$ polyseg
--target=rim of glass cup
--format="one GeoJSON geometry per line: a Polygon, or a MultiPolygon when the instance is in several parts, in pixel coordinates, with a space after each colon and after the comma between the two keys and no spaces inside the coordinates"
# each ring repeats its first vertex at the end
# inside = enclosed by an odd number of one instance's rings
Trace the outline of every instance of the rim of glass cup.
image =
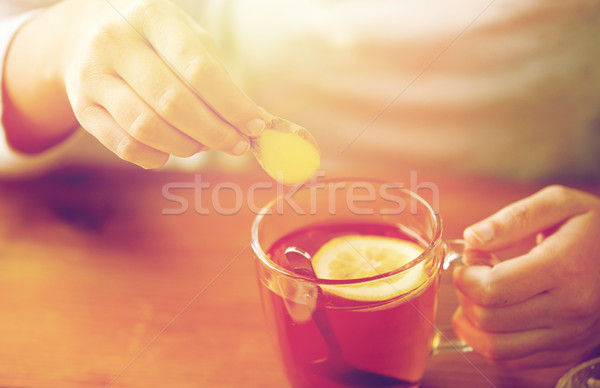
{"type": "MultiPolygon", "coordinates": [[[[596,367],[600,369],[600,357],[596,357],[588,360],[577,365],[568,370],[559,380],[557,383],[556,388],[565,388],[569,387],[572,382],[573,378],[575,378],[578,374],[587,369],[591,367],[592,368],[596,367]]],[[[589,378],[591,376],[585,376],[589,378]]]]}
{"type": "Polygon", "coordinates": [[[425,207],[435,220],[435,229],[431,241],[421,254],[404,265],[391,271],[368,277],[351,279],[317,279],[301,275],[278,265],[270,259],[261,246],[258,235],[260,226],[264,216],[269,214],[269,210],[282,198],[287,194],[284,193],[277,196],[260,209],[252,224],[251,231],[251,246],[255,254],[264,265],[282,275],[293,278],[307,281],[314,284],[325,285],[349,285],[363,283],[394,276],[409,269],[425,260],[436,247],[441,244],[442,224],[441,217],[434,210],[429,203],[417,194],[393,182],[371,179],[329,179],[316,182],[310,182],[302,185],[296,192],[304,190],[316,184],[341,183],[341,182],[350,183],[368,182],[374,184],[388,184],[395,187],[416,200],[425,207]]]}

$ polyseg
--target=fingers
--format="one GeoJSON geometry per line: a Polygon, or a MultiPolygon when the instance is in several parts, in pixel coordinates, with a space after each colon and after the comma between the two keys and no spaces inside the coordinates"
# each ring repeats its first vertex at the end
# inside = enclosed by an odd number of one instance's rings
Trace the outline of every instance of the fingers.
{"type": "Polygon", "coordinates": [[[490,360],[499,361],[510,360],[529,356],[536,353],[542,348],[547,348],[551,347],[552,341],[552,331],[547,328],[541,328],[512,332],[498,333],[485,331],[474,326],[465,315],[460,307],[455,313],[453,319],[453,326],[458,336],[471,346],[474,350],[490,360]]]}
{"type": "Polygon", "coordinates": [[[526,330],[545,328],[550,327],[553,322],[552,312],[548,307],[552,302],[552,296],[548,293],[543,293],[527,300],[523,302],[508,306],[496,307],[486,307],[478,304],[463,294],[458,293],[461,308],[464,315],[475,328],[489,332],[495,332],[499,333],[526,330]]]}
{"type": "Polygon", "coordinates": [[[464,230],[464,238],[471,247],[489,250],[498,249],[519,241],[529,236],[558,224],[568,218],[585,211],[580,193],[561,186],[550,186],[529,197],[508,206],[482,221],[464,230]]]}
{"type": "Polygon", "coordinates": [[[82,126],[96,137],[104,146],[112,151],[122,159],[136,164],[144,168],[150,169],[162,167],[168,159],[168,154],[150,147],[138,141],[124,131],[104,108],[98,105],[88,105],[78,113],[78,119],[82,126]]]}
{"type": "Polygon", "coordinates": [[[247,152],[250,146],[248,137],[260,133],[265,125],[262,112],[232,81],[218,57],[216,46],[210,37],[179,8],[167,1],[146,0],[137,2],[113,2],[110,7],[104,7],[91,26],[87,26],[70,53],[65,79],[69,100],[78,119],[84,115],[87,119],[79,122],[109,148],[124,158],[145,167],[158,164],[170,154],[185,157],[208,147],[237,155],[247,152]],[[152,150],[147,157],[140,156],[139,164],[135,159],[142,150],[152,150]],[[105,127],[97,126],[102,121],[105,127]]]}
{"type": "Polygon", "coordinates": [[[513,367],[549,367],[573,364],[580,361],[590,353],[596,347],[595,342],[587,340],[580,340],[574,336],[570,339],[560,338],[559,334],[551,328],[536,328],[505,332],[491,332],[474,325],[463,309],[459,308],[453,316],[453,327],[458,336],[467,343],[478,353],[495,363],[513,367]]]}
{"type": "MultiPolygon", "coordinates": [[[[480,305],[489,307],[504,306],[518,303],[563,284],[563,279],[566,273],[572,273],[579,265],[570,265],[568,258],[584,247],[577,244],[586,234],[580,232],[588,229],[582,224],[591,202],[587,194],[557,186],[552,186],[504,209],[474,227],[483,224],[493,227],[495,238],[481,248],[489,249],[506,245],[522,236],[542,230],[554,232],[525,254],[500,262],[492,267],[471,265],[457,268],[454,273],[455,285],[459,290],[480,305]]],[[[468,229],[464,235],[469,236],[468,229]]]]}
{"type": "Polygon", "coordinates": [[[138,50],[131,50],[128,54],[124,54],[125,59],[115,64],[115,70],[120,76],[148,105],[159,116],[170,125],[198,142],[203,144],[210,148],[224,151],[237,155],[245,153],[249,147],[249,141],[217,115],[192,92],[162,61],[147,45],[137,44],[138,50]]]}
{"type": "Polygon", "coordinates": [[[499,307],[512,305],[521,302],[552,289],[556,283],[556,277],[560,275],[555,273],[551,267],[544,264],[548,259],[547,251],[552,248],[554,244],[548,244],[543,246],[538,246],[522,256],[503,261],[491,267],[482,265],[471,265],[456,268],[453,273],[454,284],[459,291],[470,298],[479,305],[487,307],[499,307]],[[539,268],[547,268],[544,272],[540,272],[539,268]]]}
{"type": "MultiPolygon", "coordinates": [[[[585,193],[560,187],[550,187],[521,202],[529,207],[531,222],[521,223],[521,231],[530,232],[539,236],[537,245],[525,254],[497,263],[492,267],[475,265],[457,268],[454,273],[454,280],[459,293],[461,308],[455,317],[456,332],[476,350],[492,360],[515,366],[540,366],[559,365],[577,361],[597,345],[600,331],[598,282],[599,276],[597,253],[600,249],[597,232],[600,228],[597,198],[585,193]],[[555,200],[554,208],[547,204],[555,200]]],[[[511,225],[511,220],[509,216],[505,221],[502,226],[511,225]]],[[[510,236],[504,241],[511,241],[510,230],[504,234],[510,236]]],[[[504,231],[500,226],[494,230],[504,231]]]]}
{"type": "Polygon", "coordinates": [[[134,93],[121,79],[113,76],[106,76],[101,79],[102,89],[96,92],[98,103],[107,110],[121,129],[140,142],[165,153],[181,157],[188,157],[202,150],[203,145],[174,128],[163,120],[134,93]],[[127,104],[122,103],[127,100],[127,104]]]}
{"type": "Polygon", "coordinates": [[[142,31],[156,52],[180,79],[201,99],[223,119],[234,126],[238,131],[249,136],[257,136],[264,128],[261,112],[256,104],[235,85],[219,58],[215,56],[214,44],[208,34],[197,25],[180,10],[174,7],[147,7],[144,12],[144,22],[142,26],[142,31]]]}

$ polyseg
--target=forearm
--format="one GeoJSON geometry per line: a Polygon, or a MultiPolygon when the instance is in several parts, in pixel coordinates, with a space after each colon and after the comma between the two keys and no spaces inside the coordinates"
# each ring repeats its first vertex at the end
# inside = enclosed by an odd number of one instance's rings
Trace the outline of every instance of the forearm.
{"type": "Polygon", "coordinates": [[[63,59],[67,45],[74,33],[74,24],[79,16],[75,16],[79,2],[63,2],[36,15],[18,31],[10,45],[6,56],[3,77],[3,122],[7,141],[12,148],[23,153],[37,153],[52,147],[67,138],[76,128],[76,122],[65,90],[63,73],[64,73],[63,59]]]}

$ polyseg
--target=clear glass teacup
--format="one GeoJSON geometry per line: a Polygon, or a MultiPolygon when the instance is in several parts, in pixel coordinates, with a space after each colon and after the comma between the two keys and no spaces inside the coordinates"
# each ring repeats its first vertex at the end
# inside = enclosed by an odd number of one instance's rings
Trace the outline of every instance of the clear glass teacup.
{"type": "Polygon", "coordinates": [[[417,386],[422,378],[430,355],[442,343],[459,351],[470,351],[464,343],[449,344],[438,340],[445,335],[435,326],[438,287],[441,272],[454,260],[462,256],[462,243],[442,241],[442,222],[436,211],[421,197],[398,184],[371,180],[313,182],[272,200],[257,216],[252,226],[251,236],[261,297],[267,323],[276,340],[286,373],[293,386],[304,387],[351,386],[417,386]]]}

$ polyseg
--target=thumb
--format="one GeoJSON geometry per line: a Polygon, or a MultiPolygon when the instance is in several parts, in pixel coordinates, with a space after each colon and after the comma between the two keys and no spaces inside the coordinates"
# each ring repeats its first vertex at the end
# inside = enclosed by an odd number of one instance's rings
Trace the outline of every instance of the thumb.
{"type": "Polygon", "coordinates": [[[463,236],[469,246],[480,249],[491,250],[505,247],[524,239],[538,232],[543,231],[556,225],[567,219],[585,211],[584,201],[580,192],[561,186],[549,186],[531,196],[516,202],[506,207],[489,217],[465,229],[463,236]]]}

